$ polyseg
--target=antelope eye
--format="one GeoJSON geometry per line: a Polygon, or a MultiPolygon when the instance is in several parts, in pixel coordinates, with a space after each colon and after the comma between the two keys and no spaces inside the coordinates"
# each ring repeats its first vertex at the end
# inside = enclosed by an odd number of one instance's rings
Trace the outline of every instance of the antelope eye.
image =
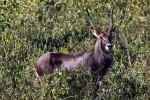
{"type": "Polygon", "coordinates": [[[103,39],[103,36],[100,36],[100,39],[103,39]]]}

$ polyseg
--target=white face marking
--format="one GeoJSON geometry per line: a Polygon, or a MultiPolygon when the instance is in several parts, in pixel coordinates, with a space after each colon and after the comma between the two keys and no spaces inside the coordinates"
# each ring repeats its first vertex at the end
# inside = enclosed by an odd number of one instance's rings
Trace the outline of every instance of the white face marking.
{"type": "Polygon", "coordinates": [[[106,44],[105,48],[107,51],[111,51],[112,49],[112,44],[106,44]]]}

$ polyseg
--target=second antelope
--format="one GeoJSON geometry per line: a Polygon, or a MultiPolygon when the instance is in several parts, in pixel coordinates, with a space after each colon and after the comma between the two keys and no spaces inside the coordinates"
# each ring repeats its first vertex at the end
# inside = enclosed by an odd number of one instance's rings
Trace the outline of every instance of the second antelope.
{"type": "Polygon", "coordinates": [[[113,50],[112,41],[112,34],[115,30],[115,28],[113,25],[113,9],[111,10],[110,17],[110,27],[108,32],[103,32],[95,26],[93,22],[87,9],[86,9],[89,19],[92,32],[93,35],[97,38],[96,42],[92,51],[87,52],[74,55],[70,54],[58,53],[52,52],[48,52],[44,54],[39,58],[36,61],[34,65],[36,72],[38,77],[44,75],[48,74],[53,73],[53,72],[58,64],[60,65],[60,67],[62,70],[66,68],[69,72],[75,71],[79,65],[81,65],[85,71],[90,71],[94,81],[96,85],[98,85],[97,82],[102,79],[105,74],[106,74],[107,70],[111,65],[113,60],[113,55],[112,48],[113,50]]]}

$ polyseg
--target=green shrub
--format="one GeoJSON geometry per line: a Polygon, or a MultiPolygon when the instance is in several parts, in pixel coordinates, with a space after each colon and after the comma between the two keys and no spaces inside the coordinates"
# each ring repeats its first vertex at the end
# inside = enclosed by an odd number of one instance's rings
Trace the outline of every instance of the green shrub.
{"type": "Polygon", "coordinates": [[[112,66],[105,77],[100,83],[100,87],[96,94],[97,94],[97,99],[141,99],[146,100],[150,99],[150,67],[149,69],[150,63],[149,61],[150,57],[150,30],[149,26],[150,10],[149,1],[119,1],[115,0],[99,1],[86,1],[56,0],[58,1],[50,0],[5,0],[1,0],[0,3],[0,70],[0,100],[18,99],[53,100],[61,99],[70,100],[79,99],[90,100],[90,92],[93,87],[90,74],[85,74],[79,67],[74,74],[70,74],[66,71],[60,71],[58,68],[53,74],[42,77],[42,84],[40,85],[35,82],[36,77],[34,71],[33,64],[36,59],[46,52],[51,51],[67,53],[75,53],[86,52],[92,50],[95,39],[91,38],[91,33],[87,16],[85,9],[87,7],[96,25],[100,27],[102,30],[107,31],[109,24],[109,19],[108,14],[111,8],[115,6],[114,17],[114,22],[117,28],[116,34],[113,40],[114,46],[114,61],[112,66]]]}

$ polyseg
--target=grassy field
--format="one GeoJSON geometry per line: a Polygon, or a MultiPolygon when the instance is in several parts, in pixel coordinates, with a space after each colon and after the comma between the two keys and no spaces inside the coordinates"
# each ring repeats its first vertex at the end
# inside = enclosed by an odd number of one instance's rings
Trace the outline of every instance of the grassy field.
{"type": "Polygon", "coordinates": [[[114,7],[114,23],[116,26],[116,33],[113,39],[114,49],[114,59],[112,67],[109,70],[107,74],[101,82],[101,85],[97,93],[97,100],[108,100],[106,99],[119,100],[134,99],[146,100],[150,100],[150,65],[150,4],[149,0],[131,1],[105,0],[107,1],[99,0],[82,0],[80,1],[70,0],[0,0],[0,100],[13,100],[17,99],[22,100],[61,100],[59,99],[68,100],[89,100],[89,90],[93,88],[90,74],[85,74],[80,67],[72,76],[66,71],[55,70],[57,71],[53,74],[42,77],[42,85],[37,84],[35,81],[36,77],[34,71],[33,64],[36,59],[46,52],[50,51],[67,53],[73,54],[90,51],[93,47],[95,40],[91,35],[89,23],[85,9],[87,7],[96,25],[100,27],[103,31],[107,31],[109,27],[109,19],[108,15],[112,7],[114,7]],[[72,77],[72,81],[68,79],[72,77]]]}

